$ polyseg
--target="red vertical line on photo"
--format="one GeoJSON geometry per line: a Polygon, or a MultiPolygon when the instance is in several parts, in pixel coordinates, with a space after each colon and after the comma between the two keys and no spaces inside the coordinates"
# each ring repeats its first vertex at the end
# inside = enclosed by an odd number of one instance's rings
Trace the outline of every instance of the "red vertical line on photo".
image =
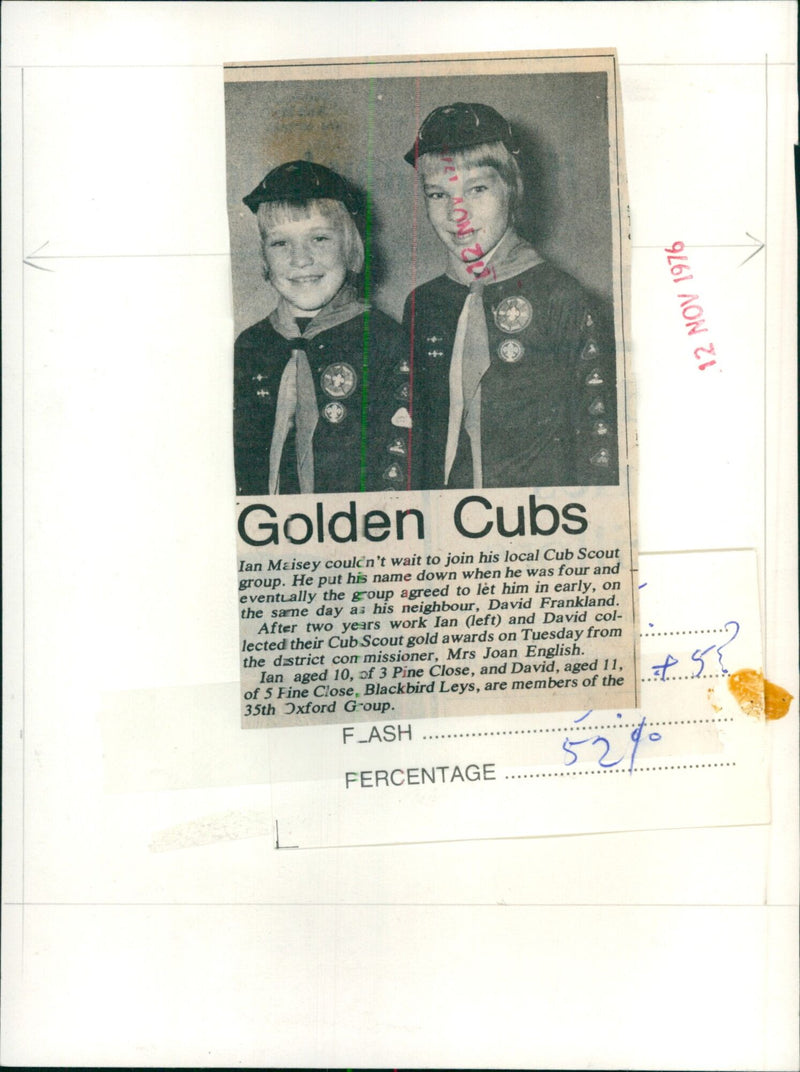
{"type": "Polygon", "coordinates": [[[411,271],[411,286],[409,328],[409,386],[408,411],[411,416],[411,426],[407,432],[407,491],[411,488],[414,422],[414,377],[415,301],[418,237],[418,218],[419,184],[418,178],[419,140],[421,80],[418,74],[415,79],[415,108],[414,125],[417,132],[414,145],[414,176],[412,210],[411,271]]]}
{"type": "Polygon", "coordinates": [[[370,336],[369,338],[370,316],[372,237],[372,190],[374,174],[374,127],[375,77],[369,79],[367,138],[367,166],[364,244],[365,248],[364,267],[364,293],[365,307],[363,319],[362,356],[361,436],[360,443],[360,491],[365,491],[367,487],[367,448],[368,434],[367,421],[368,409],[370,336]]]}

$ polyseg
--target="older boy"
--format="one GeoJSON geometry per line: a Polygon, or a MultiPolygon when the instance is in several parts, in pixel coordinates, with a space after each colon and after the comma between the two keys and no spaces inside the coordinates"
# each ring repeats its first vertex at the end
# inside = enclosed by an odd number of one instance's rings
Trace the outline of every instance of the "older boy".
{"type": "Polygon", "coordinates": [[[457,103],[430,112],[405,160],[417,169],[429,219],[447,254],[446,273],[415,289],[407,299],[403,322],[412,339],[413,467],[415,485],[424,488],[461,488],[617,484],[614,339],[601,331],[601,317],[590,297],[575,279],[545,262],[515,231],[515,214],[524,194],[516,140],[507,121],[488,105],[457,103]]]}

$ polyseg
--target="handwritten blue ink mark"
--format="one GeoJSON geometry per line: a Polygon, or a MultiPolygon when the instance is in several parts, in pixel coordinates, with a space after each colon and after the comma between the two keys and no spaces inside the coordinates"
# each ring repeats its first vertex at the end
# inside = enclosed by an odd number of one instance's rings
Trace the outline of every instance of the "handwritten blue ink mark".
{"type": "Polygon", "coordinates": [[[715,649],[716,645],[711,645],[701,652],[699,649],[695,649],[691,657],[693,661],[700,663],[700,669],[693,675],[695,678],[701,676],[705,669],[705,657],[707,654],[715,649]]]}
{"type": "Polygon", "coordinates": [[[572,760],[565,760],[565,765],[570,766],[575,764],[578,760],[578,755],[574,750],[574,746],[579,746],[588,743],[592,738],[588,738],[581,740],[570,741],[570,738],[565,738],[562,744],[562,750],[572,755],[572,760]]]}
{"type": "Polygon", "coordinates": [[[667,654],[665,661],[661,664],[654,665],[650,668],[653,670],[655,678],[662,681],[667,681],[667,671],[671,668],[677,665],[679,660],[675,658],[670,654],[667,654]]]}
{"type": "Polygon", "coordinates": [[[731,637],[720,645],[717,645],[717,654],[720,667],[724,675],[728,675],[729,672],[723,663],[722,654],[723,649],[733,641],[737,636],[740,630],[739,623],[731,620],[725,623],[724,628],[727,632],[728,626],[732,626],[736,629],[731,637]]]}
{"type": "MultiPolygon", "coordinates": [[[[632,751],[630,764],[629,773],[632,774],[637,753],[646,721],[644,716],[638,726],[632,731],[631,736],[634,746],[632,751]]],[[[648,734],[648,740],[655,742],[662,739],[662,735],[655,731],[648,734]]]]}
{"type": "MultiPolygon", "coordinates": [[[[562,751],[564,755],[564,765],[572,766],[579,762],[580,758],[578,751],[581,747],[588,744],[598,747],[602,750],[600,754],[593,757],[601,768],[608,769],[616,767],[626,759],[625,751],[616,759],[612,760],[608,758],[612,750],[612,745],[610,739],[604,736],[598,736],[579,739],[572,739],[567,735],[562,742],[562,751]]],[[[629,766],[629,774],[633,774],[637,755],[640,745],[645,739],[651,742],[656,742],[662,740],[662,735],[656,731],[650,732],[645,736],[646,717],[643,717],[639,723],[630,733],[630,739],[633,744],[629,766]]],[[[622,718],[621,713],[617,713],[617,717],[622,718]]],[[[591,711],[581,718],[588,717],[591,711]]]]}
{"type": "Polygon", "coordinates": [[[601,743],[605,746],[605,750],[598,760],[598,764],[604,768],[609,768],[617,766],[624,758],[624,754],[622,755],[616,760],[612,762],[604,762],[610,751],[610,743],[605,737],[598,736],[593,739],[592,744],[595,745],[601,743]]]}

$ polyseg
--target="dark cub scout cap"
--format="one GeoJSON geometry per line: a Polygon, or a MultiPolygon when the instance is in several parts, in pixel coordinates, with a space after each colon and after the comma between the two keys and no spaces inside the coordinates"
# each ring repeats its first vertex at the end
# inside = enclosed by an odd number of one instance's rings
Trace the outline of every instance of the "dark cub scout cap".
{"type": "Polygon", "coordinates": [[[361,199],[359,193],[344,178],[325,166],[304,160],[296,160],[281,165],[270,171],[252,192],[243,198],[243,202],[255,214],[260,204],[267,202],[293,202],[300,203],[316,199],[328,199],[341,201],[353,216],[361,212],[361,199]]]}
{"type": "Polygon", "coordinates": [[[509,123],[496,111],[486,104],[459,102],[434,109],[422,123],[415,144],[403,157],[410,165],[415,165],[417,157],[427,153],[455,151],[491,142],[502,142],[510,152],[516,154],[519,150],[509,123]]]}

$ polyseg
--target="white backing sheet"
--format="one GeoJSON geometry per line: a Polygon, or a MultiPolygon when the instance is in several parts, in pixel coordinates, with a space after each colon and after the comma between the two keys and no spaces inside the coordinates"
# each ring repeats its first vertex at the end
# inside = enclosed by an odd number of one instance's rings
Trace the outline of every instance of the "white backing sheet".
{"type": "MultiPolygon", "coordinates": [[[[510,835],[550,834],[481,841],[480,813],[464,822],[463,841],[283,851],[283,847],[385,840],[379,811],[342,830],[281,793],[270,803],[253,746],[223,746],[238,719],[230,364],[233,330],[225,191],[222,63],[230,61],[615,46],[620,60],[633,248],[632,331],[639,400],[641,561],[662,561],[642,591],[643,649],[650,667],[706,649],[710,667],[735,620],[743,628],[721,655],[731,672],[748,663],[796,695],[795,260],[792,148],[796,139],[795,4],[719,3],[464,4],[10,3],[3,5],[5,657],[2,1061],[7,1064],[498,1067],[797,1068],[797,702],[779,723],[752,723],[730,700],[724,680],[644,683],[656,706],[622,714],[627,739],[643,717],[665,723],[714,716],[686,751],[683,726],[659,726],[669,758],[639,750],[633,773],[558,778],[536,815],[519,817],[516,803],[548,778],[509,782],[510,835]],[[733,747],[738,767],[667,772],[671,787],[628,823],[582,784],[634,785],[649,764],[724,762],[733,747]],[[697,358],[664,250],[684,243],[715,352],[697,358]],[[558,837],[560,807],[591,809],[583,834],[558,837]],[[691,592],[655,584],[692,551],[691,592]],[[679,647],[654,634],[688,630],[679,647]]],[[[542,773],[552,757],[519,748],[512,773],[542,773]]],[[[406,840],[421,837],[422,818],[399,814],[406,840]]],[[[562,723],[553,766],[565,772],[562,723]]]]}

